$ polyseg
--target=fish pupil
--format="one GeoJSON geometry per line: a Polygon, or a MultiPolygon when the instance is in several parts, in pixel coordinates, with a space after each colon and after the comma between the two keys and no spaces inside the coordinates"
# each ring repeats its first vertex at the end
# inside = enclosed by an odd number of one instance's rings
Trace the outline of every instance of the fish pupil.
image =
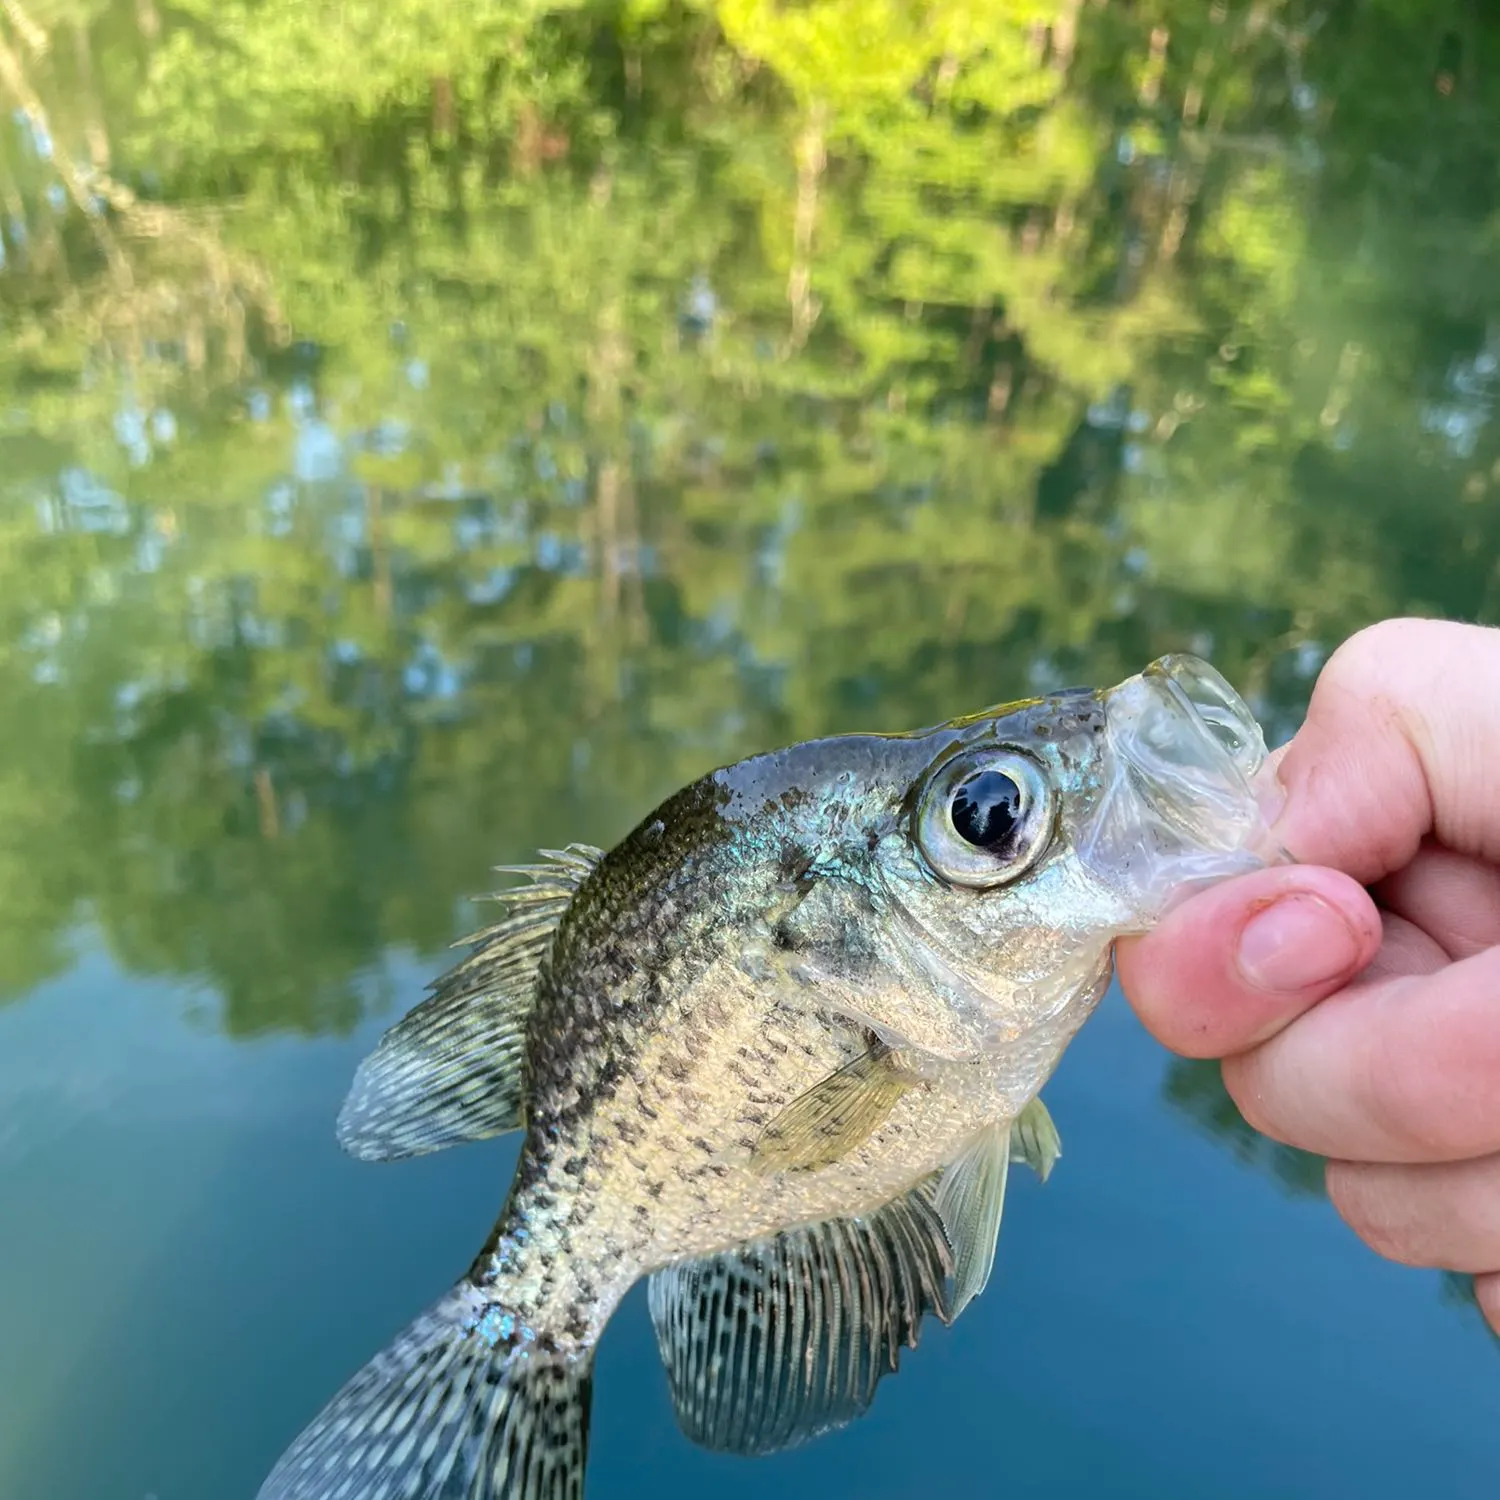
{"type": "Polygon", "coordinates": [[[1016,782],[1002,772],[987,769],[967,779],[955,790],[950,809],[954,829],[965,841],[979,848],[993,851],[1008,841],[1015,831],[1021,817],[1022,793],[1016,782]]]}

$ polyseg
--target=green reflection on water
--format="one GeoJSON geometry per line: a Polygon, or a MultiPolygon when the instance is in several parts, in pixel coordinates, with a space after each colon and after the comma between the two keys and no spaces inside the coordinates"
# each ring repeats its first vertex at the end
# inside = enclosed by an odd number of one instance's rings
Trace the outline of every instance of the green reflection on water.
{"type": "Polygon", "coordinates": [[[1448,33],[1416,0],[1377,7],[995,0],[572,4],[206,0],[10,4],[0,25],[0,89],[17,111],[0,130],[0,696],[0,996],[17,998],[69,962],[71,935],[88,922],[129,970],[207,980],[231,1034],[349,1028],[391,948],[434,954],[463,929],[463,900],[567,811],[575,836],[605,843],[677,783],[747,750],[839,728],[907,729],[1050,683],[1111,680],[1166,649],[1207,649],[1283,736],[1295,723],[1322,652],[1368,619],[1410,609],[1492,619],[1500,608],[1497,449],[1489,416],[1500,360],[1500,242],[1493,233],[1500,104],[1477,87],[1500,47],[1493,24],[1448,33]]]}

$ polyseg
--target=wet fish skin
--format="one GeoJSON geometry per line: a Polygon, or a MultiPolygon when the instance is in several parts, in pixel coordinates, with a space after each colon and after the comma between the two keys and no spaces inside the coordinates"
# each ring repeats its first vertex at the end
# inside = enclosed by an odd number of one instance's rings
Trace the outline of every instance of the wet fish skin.
{"type": "MultiPolygon", "coordinates": [[[[261,1491],[261,1500],[435,1500],[440,1495],[521,1499],[581,1493],[593,1348],[616,1304],[635,1281],[654,1272],[653,1310],[687,1431],[750,1452],[803,1439],[860,1411],[927,1311],[948,1319],[988,1277],[1012,1131],[1108,984],[1112,937],[1142,920],[1125,883],[1078,857],[1111,779],[1106,694],[1076,692],[1004,707],[907,736],[838,736],[751,758],[683,788],[580,874],[526,992],[519,1096],[526,1129],[515,1180],[492,1236],[461,1283],[348,1385],[291,1449],[261,1491]],[[1026,756],[1052,791],[1044,853],[1016,879],[978,890],[944,879],[917,837],[926,791],[959,757],[1002,753],[1026,756]],[[815,1166],[768,1164],[766,1141],[812,1097],[828,1099],[815,1166]],[[733,1341],[747,1309],[782,1308],[750,1350],[733,1341]],[[989,1241],[954,1246],[945,1206],[989,1241]],[[790,1396],[776,1364],[821,1373],[790,1396]],[[703,1355],[713,1338],[728,1344],[722,1361],[703,1355]]],[[[422,1074],[432,1057],[394,1047],[368,1098],[373,1116],[393,1075],[420,1121],[422,1074]]],[[[1046,1162],[1057,1153],[1051,1123],[1014,1137],[1046,1162]]],[[[430,1006],[481,1005],[484,990],[439,985],[430,1006]]],[[[465,1065],[461,1051],[444,1061],[444,1087],[462,1112],[465,1065]]]]}
{"type": "Polygon", "coordinates": [[[907,833],[913,790],[936,762],[967,742],[992,737],[1042,747],[1086,814],[1099,706],[1092,697],[1074,702],[1029,704],[993,720],[906,737],[846,737],[794,747],[713,774],[679,793],[625,838],[578,890],[539,975],[527,1060],[528,1129],[510,1205],[481,1270],[529,1323],[588,1340],[628,1285],[668,1259],[730,1246],[808,1219],[872,1208],[951,1157],[964,1135],[1002,1111],[1014,1118],[1082,1018],[1067,1002],[1090,1003],[1109,946],[1098,925],[1120,916],[1115,896],[1091,889],[1062,858],[1036,876],[1037,892],[961,898],[964,913],[935,918],[955,897],[921,863],[907,833]],[[745,1168],[757,1131],[802,1090],[866,1049],[867,1031],[829,1017],[823,1007],[883,981],[897,1007],[910,1014],[921,979],[880,934],[893,896],[918,910],[948,944],[985,942],[1031,983],[995,997],[1016,1035],[1000,1047],[977,1020],[967,1057],[928,1054],[944,1040],[917,1025],[903,1038],[932,1074],[926,1100],[912,1102],[909,1125],[819,1178],[769,1185],[745,1168]],[[780,976],[812,955],[832,962],[830,978],[804,985],[780,976]],[[1081,998],[1046,981],[1082,968],[1088,985],[1081,998]],[[1049,909],[1041,926],[1037,910],[1056,900],[1075,904],[1072,921],[1049,909]]]}

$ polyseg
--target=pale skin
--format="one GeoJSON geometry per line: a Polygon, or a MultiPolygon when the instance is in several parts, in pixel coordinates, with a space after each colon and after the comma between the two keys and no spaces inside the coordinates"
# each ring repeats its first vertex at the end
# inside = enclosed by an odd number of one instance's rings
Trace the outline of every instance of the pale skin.
{"type": "Polygon", "coordinates": [[[1164,1045],[1187,1056],[1222,1058],[1225,1084],[1248,1123],[1272,1138],[1326,1156],[1328,1192],[1341,1216],[1378,1253],[1404,1264],[1473,1273],[1478,1300],[1490,1325],[1500,1333],[1500,630],[1425,620],[1390,620],[1357,633],[1330,658],[1318,679],[1305,725],[1279,756],[1278,771],[1288,799],[1274,831],[1298,862],[1228,881],[1191,898],[1148,935],[1119,943],[1121,985],[1145,1024],[1164,1045]]]}

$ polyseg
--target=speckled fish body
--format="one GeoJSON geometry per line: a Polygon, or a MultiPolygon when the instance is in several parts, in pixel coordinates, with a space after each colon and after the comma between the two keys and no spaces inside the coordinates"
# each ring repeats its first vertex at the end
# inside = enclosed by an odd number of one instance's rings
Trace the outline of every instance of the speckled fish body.
{"type": "Polygon", "coordinates": [[[578,845],[533,870],[518,904],[364,1065],[340,1122],[345,1146],[370,1159],[410,1155],[524,1122],[516,1180],[491,1238],[465,1279],[348,1384],[280,1462],[261,1500],[410,1500],[581,1495],[592,1351],[619,1298],[644,1275],[680,1421],[694,1440],[743,1453],[785,1447],[858,1415],[928,1313],[949,1321],[988,1279],[1010,1160],[1048,1170],[1058,1146],[1037,1094],[1107,987],[1114,937],[1149,925],[1182,887],[1250,868],[1267,858],[1260,733],[1228,686],[1200,662],[1174,658],[1108,692],[1076,691],[1004,707],[910,735],[837,737],[762,755],[706,776],[663,803],[607,854],[578,845]]]}
{"type": "MultiPolygon", "coordinates": [[[[530,1129],[497,1252],[532,1288],[526,1311],[541,1326],[560,1326],[591,1300],[585,1337],[640,1274],[678,1257],[731,1246],[798,1223],[871,1210],[953,1158],[979,1126],[1020,1114],[1101,992],[1108,949],[1093,934],[1130,918],[1112,893],[1092,886],[1069,861],[1056,862],[982,927],[1006,951],[990,1009],[958,1014],[885,930],[914,920],[885,862],[909,860],[901,815],[909,788],[962,734],[948,729],[906,739],[846,739],[800,746],[722,771],[679,794],[611,851],[581,889],[561,927],[539,993],[530,1065],[530,1129]],[[847,1156],[817,1171],[758,1173],[751,1160],[758,1133],[798,1096],[866,1051],[877,1010],[893,1044],[920,1055],[922,1085],[903,1094],[885,1124],[847,1156]],[[834,972],[803,976],[806,955],[837,958],[834,972]],[[930,1006],[901,1009],[919,984],[930,1006]],[[513,1245],[518,1227],[535,1251],[513,1245]],[[581,1277],[593,1296],[578,1298],[581,1277]]],[[[1053,705],[1019,710],[1010,732],[1028,735],[1050,717],[1059,760],[1083,753],[1098,707],[1090,697],[1060,710],[1053,705]]],[[[968,935],[963,914],[942,936],[968,935]]]]}

